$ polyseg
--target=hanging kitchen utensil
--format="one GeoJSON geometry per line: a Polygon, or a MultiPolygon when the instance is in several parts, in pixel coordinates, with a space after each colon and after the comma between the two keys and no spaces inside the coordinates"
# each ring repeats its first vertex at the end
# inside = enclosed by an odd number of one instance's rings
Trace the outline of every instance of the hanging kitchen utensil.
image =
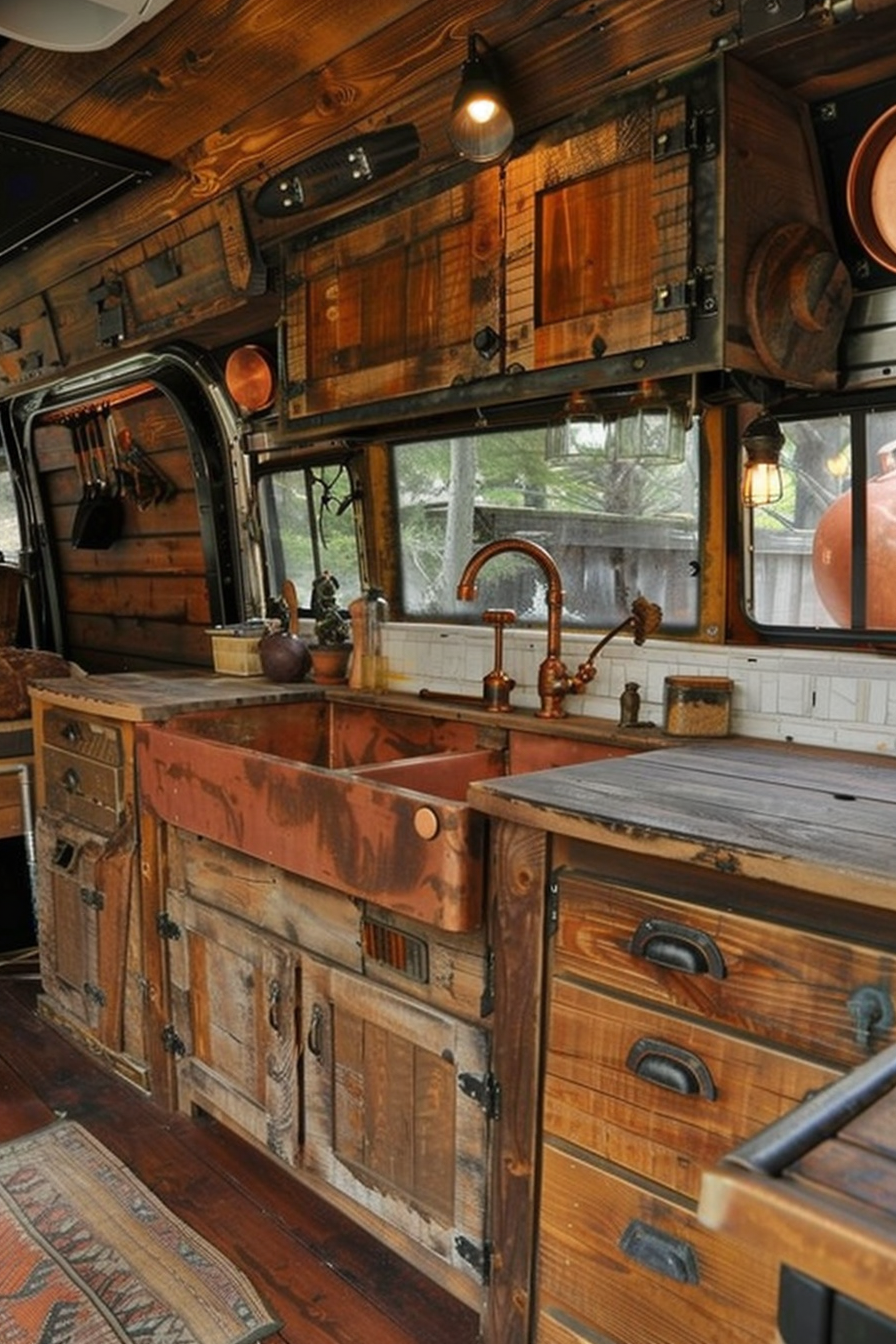
{"type": "Polygon", "coordinates": [[[122,501],[116,492],[109,490],[103,474],[101,447],[96,437],[98,426],[96,415],[77,416],[72,423],[73,442],[77,469],[82,483],[82,497],[77,509],[72,531],[72,545],[74,549],[93,550],[108,550],[121,536],[123,518],[122,501]]]}
{"type": "Polygon", "coordinates": [[[167,502],[177,494],[177,487],[155,464],[149,455],[136,443],[131,432],[126,426],[117,433],[117,452],[119,465],[127,479],[126,490],[139,509],[144,510],[150,506],[167,502]]]}

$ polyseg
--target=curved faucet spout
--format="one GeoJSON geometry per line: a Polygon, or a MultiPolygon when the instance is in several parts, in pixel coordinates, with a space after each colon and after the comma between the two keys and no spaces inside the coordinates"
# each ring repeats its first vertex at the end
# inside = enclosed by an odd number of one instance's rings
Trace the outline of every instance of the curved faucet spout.
{"type": "Polygon", "coordinates": [[[558,566],[547,550],[538,544],[527,539],[510,537],[497,539],[482,546],[467,562],[457,586],[457,596],[459,600],[471,601],[476,594],[477,578],[482,566],[495,555],[514,552],[527,556],[540,566],[547,582],[547,647],[546,656],[539,669],[538,685],[540,708],[536,713],[540,717],[553,718],[566,716],[562,701],[571,688],[568,671],[560,656],[561,632],[564,597],[563,583],[558,566]]]}

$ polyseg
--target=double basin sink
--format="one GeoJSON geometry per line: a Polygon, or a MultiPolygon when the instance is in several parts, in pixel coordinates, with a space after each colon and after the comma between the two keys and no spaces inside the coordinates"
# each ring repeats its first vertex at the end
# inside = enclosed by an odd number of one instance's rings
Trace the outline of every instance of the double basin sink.
{"type": "Polygon", "coordinates": [[[142,805],[167,822],[314,881],[447,930],[464,931],[480,926],[484,902],[486,819],[465,803],[467,787],[475,781],[618,754],[606,745],[488,723],[493,716],[421,713],[358,700],[316,699],[185,713],[160,724],[140,724],[135,735],[142,805]]]}

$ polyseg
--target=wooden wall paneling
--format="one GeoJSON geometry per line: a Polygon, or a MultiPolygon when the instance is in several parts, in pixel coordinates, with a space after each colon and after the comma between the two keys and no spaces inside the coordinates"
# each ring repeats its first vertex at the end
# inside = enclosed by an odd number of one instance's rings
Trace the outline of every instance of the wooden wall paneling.
{"type": "Polygon", "coordinates": [[[82,490],[75,468],[70,428],[58,422],[35,427],[34,451],[56,551],[68,655],[89,671],[105,671],[170,664],[207,667],[213,662],[207,630],[212,618],[194,475],[184,429],[173,407],[160,392],[115,409],[115,426],[130,428],[135,441],[177,490],[172,498],[141,509],[128,497],[124,504],[124,522],[120,538],[107,550],[87,550],[71,547],[72,528],[82,490]]]}
{"type": "Polygon", "coordinates": [[[102,355],[104,348],[126,349],[151,337],[170,336],[239,307],[266,287],[266,273],[249,239],[239,198],[231,192],[151,234],[149,239],[106,257],[101,267],[88,268],[52,287],[48,294],[65,366],[69,371],[102,355]]]}
{"type": "Polygon", "coordinates": [[[0,393],[16,389],[27,383],[61,370],[62,362],[53,319],[45,296],[39,294],[25,300],[14,308],[0,314],[0,393]]]}

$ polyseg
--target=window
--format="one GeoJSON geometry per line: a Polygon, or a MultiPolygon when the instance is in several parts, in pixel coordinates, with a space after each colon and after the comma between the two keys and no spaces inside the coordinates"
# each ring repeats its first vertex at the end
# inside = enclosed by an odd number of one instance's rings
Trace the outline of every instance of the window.
{"type": "Polygon", "coordinates": [[[777,417],[785,437],[781,458],[784,491],[779,502],[743,512],[745,611],[757,626],[773,629],[838,632],[854,635],[896,631],[896,412],[896,407],[864,407],[802,418],[777,417]]]}
{"type": "Polygon", "coordinates": [[[408,617],[433,620],[475,618],[475,610],[490,607],[514,609],[519,622],[545,622],[545,578],[530,559],[507,553],[493,558],[480,574],[476,608],[456,599],[457,580],[475,549],[496,538],[522,537],[545,546],[560,568],[565,592],[564,625],[609,628],[628,614],[633,600],[641,594],[664,609],[664,629],[693,630],[699,619],[701,550],[699,427],[670,426],[669,414],[660,412],[572,426],[561,449],[544,426],[488,431],[435,441],[399,443],[394,450],[395,487],[398,499],[403,610],[408,617]]]}
{"type": "Polygon", "coordinates": [[[354,484],[346,463],[328,465],[295,467],[262,475],[258,482],[259,509],[270,597],[279,596],[286,578],[295,582],[300,608],[309,610],[312,581],[326,568],[339,582],[341,600],[344,606],[362,591],[356,530],[354,484]]]}

